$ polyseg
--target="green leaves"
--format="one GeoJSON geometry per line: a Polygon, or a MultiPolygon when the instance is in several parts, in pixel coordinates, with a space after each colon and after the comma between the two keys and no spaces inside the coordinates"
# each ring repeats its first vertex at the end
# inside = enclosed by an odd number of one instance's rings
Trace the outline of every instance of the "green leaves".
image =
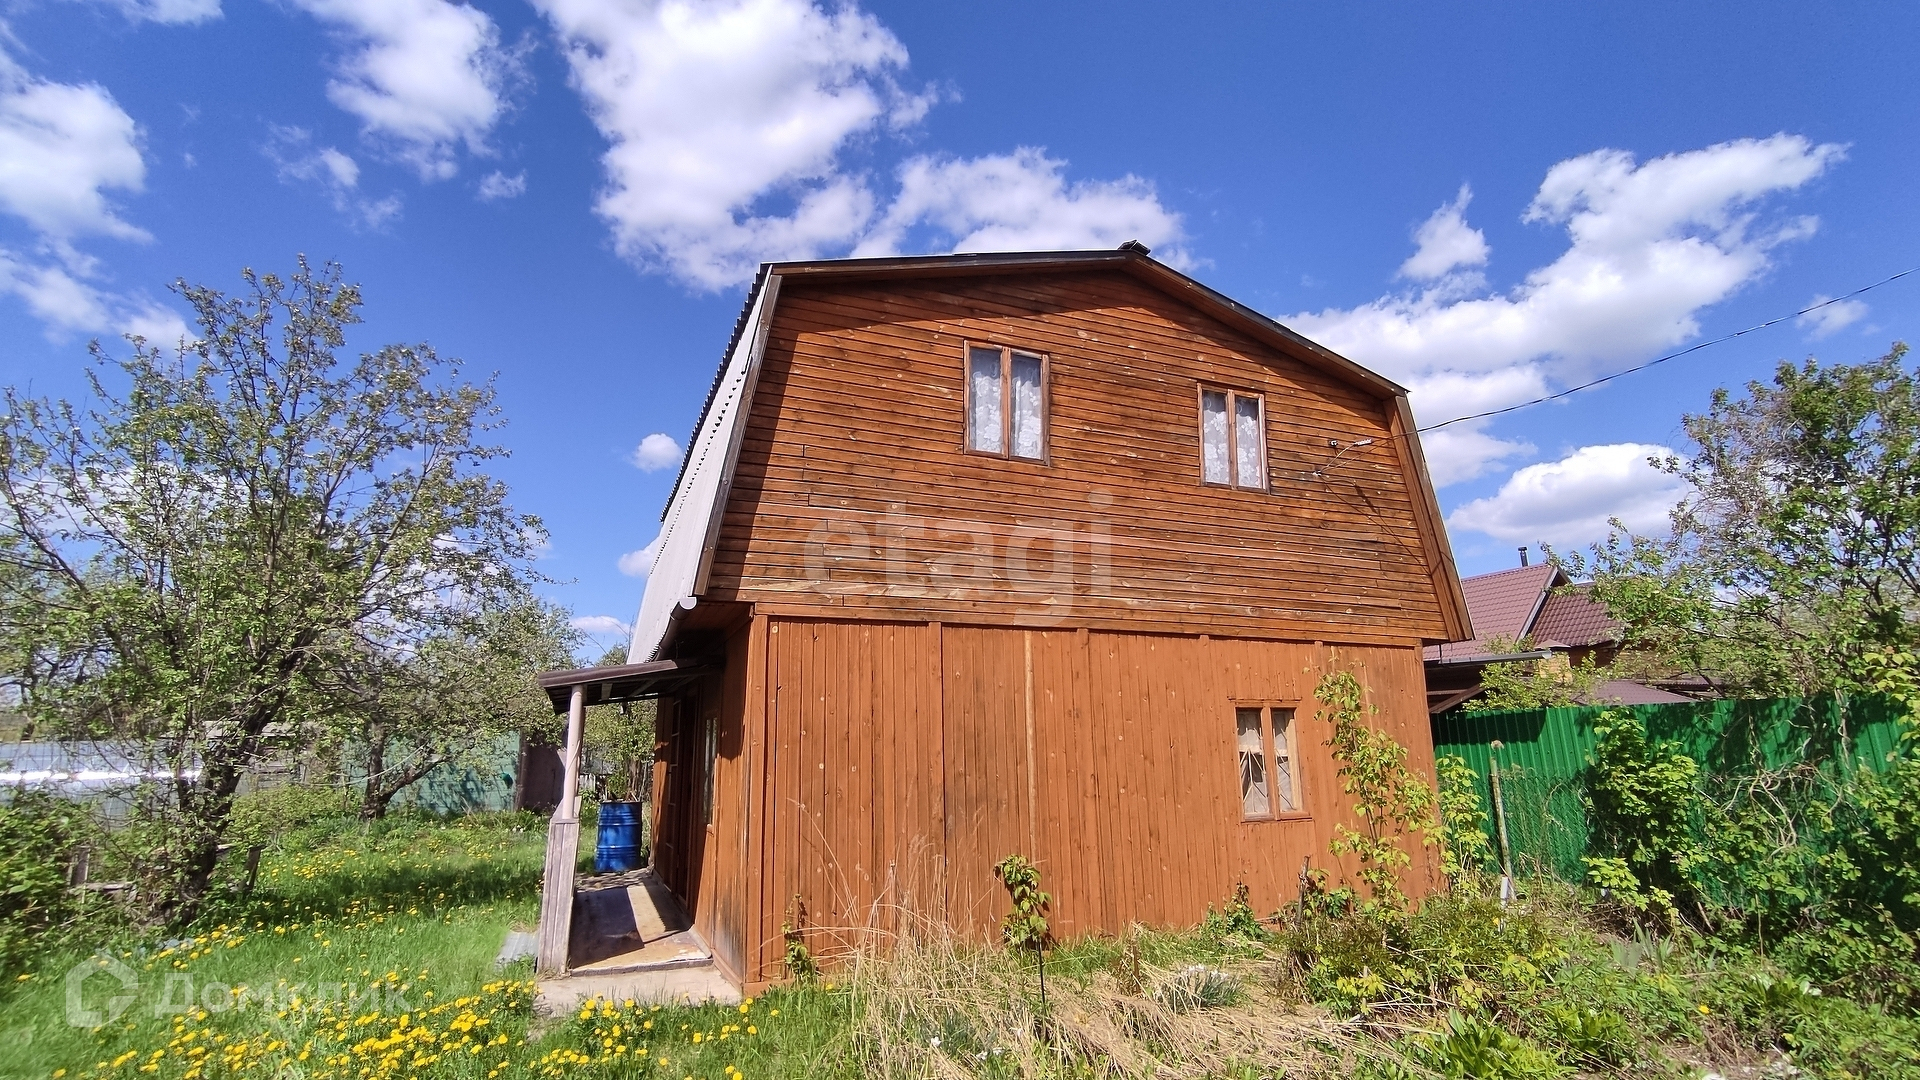
{"type": "Polygon", "coordinates": [[[1729,695],[1806,696],[1829,690],[1873,690],[1884,669],[1875,656],[1911,650],[1916,635],[1909,615],[1920,595],[1920,382],[1906,369],[1904,344],[1878,359],[1859,365],[1780,364],[1770,385],[1751,382],[1742,396],[1716,390],[1709,411],[1683,420],[1698,453],[1655,463],[1689,482],[1694,493],[1674,511],[1672,534],[1662,539],[1629,536],[1623,528],[1586,558],[1562,559],[1577,577],[1591,566],[1597,595],[1624,624],[1627,649],[1658,670],[1702,675],[1729,695]]]}
{"type": "Polygon", "coordinates": [[[1437,803],[1440,825],[1441,858],[1449,881],[1457,884],[1466,876],[1480,872],[1492,856],[1492,842],[1487,831],[1488,816],[1479,797],[1480,777],[1463,758],[1456,755],[1443,755],[1436,758],[1437,803]]]}
{"type": "Polygon", "coordinates": [[[149,750],[162,770],[198,770],[197,779],[155,790],[144,812],[170,823],[153,866],[184,914],[204,891],[240,778],[262,755],[338,725],[369,700],[349,687],[416,675],[431,651],[487,633],[491,614],[525,603],[543,533],[539,520],[513,512],[504,486],[483,470],[505,451],[478,440],[499,422],[491,385],[471,383],[426,345],[391,345],[353,359],[340,355],[362,299],[333,264],[315,270],[303,261],[290,278],[247,273],[240,297],[179,283],[177,290],[195,309],[200,339],[170,354],[136,340],[130,357],[117,358],[95,345],[89,403],[38,400],[9,389],[0,429],[0,654],[42,726],[65,734],[108,737],[149,750]]]}
{"type": "Polygon", "coordinates": [[[1050,929],[1046,914],[1051,902],[1050,895],[1040,889],[1040,873],[1031,861],[1016,854],[1007,856],[993,866],[993,873],[1008,891],[1013,907],[1002,921],[1002,938],[1010,947],[1040,952],[1050,941],[1050,929]]]}
{"type": "Polygon", "coordinates": [[[1365,688],[1351,671],[1329,671],[1320,680],[1313,694],[1321,706],[1315,717],[1332,725],[1327,745],[1341,764],[1336,773],[1342,791],[1350,797],[1360,830],[1337,823],[1330,847],[1335,855],[1354,854],[1360,863],[1359,879],[1368,886],[1373,902],[1394,909],[1404,908],[1407,899],[1400,885],[1400,873],[1411,864],[1410,834],[1418,834],[1423,845],[1433,844],[1438,833],[1433,789],[1406,766],[1407,749],[1384,731],[1366,724],[1376,709],[1365,701],[1365,688]]]}

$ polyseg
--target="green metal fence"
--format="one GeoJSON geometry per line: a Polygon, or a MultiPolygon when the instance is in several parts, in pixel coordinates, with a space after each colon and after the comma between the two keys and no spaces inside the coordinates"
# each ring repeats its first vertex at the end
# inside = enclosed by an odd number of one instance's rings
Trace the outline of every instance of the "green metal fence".
{"type": "MultiPolygon", "coordinates": [[[[1597,741],[1592,722],[1606,710],[1600,706],[1482,713],[1448,713],[1433,719],[1435,754],[1462,757],[1481,778],[1481,796],[1491,815],[1489,768],[1493,741],[1504,744],[1498,752],[1510,845],[1517,873],[1550,873],[1570,881],[1583,880],[1588,837],[1585,802],[1587,760],[1597,741]]],[[[1737,777],[1808,761],[1882,769],[1898,743],[1900,716],[1894,703],[1877,697],[1695,702],[1627,707],[1645,725],[1654,744],[1694,757],[1709,777],[1737,777]]]]}

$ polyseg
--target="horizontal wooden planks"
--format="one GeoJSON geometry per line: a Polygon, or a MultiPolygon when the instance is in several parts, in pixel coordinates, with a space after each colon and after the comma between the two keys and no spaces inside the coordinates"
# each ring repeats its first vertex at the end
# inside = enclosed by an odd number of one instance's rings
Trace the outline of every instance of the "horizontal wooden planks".
{"type": "Polygon", "coordinates": [[[1387,438],[1386,405],[1300,361],[1282,355],[1119,275],[1059,275],[1039,281],[983,278],[961,283],[885,283],[783,292],[714,565],[711,596],[742,600],[799,598],[914,614],[1056,614],[1060,604],[1014,594],[996,600],[954,587],[939,572],[989,549],[981,584],[1004,591],[1009,580],[1064,597],[1087,625],[1242,621],[1243,634],[1311,634],[1316,627],[1401,639],[1446,636],[1435,585],[1431,538],[1425,537],[1401,456],[1382,443],[1350,452],[1331,474],[1313,475],[1330,456],[1326,438],[1387,438]],[[964,340],[1005,341],[1053,354],[1050,459],[1045,465],[962,454],[960,346],[964,340]],[[1195,379],[1265,392],[1273,491],[1253,493],[1200,486],[1195,379]],[[1084,536],[1082,556],[1064,580],[1046,542],[1024,534],[1051,528],[1084,536]],[[864,559],[831,539],[851,526],[867,533],[864,559]],[[1093,581],[1096,532],[1102,581],[1093,581]]]}

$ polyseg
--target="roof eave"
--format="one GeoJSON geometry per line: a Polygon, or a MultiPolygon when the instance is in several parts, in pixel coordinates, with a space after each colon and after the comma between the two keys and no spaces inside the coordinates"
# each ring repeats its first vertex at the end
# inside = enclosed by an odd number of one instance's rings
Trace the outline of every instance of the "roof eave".
{"type": "Polygon", "coordinates": [[[1069,272],[1102,268],[1123,270],[1167,293],[1201,308],[1289,352],[1304,353],[1382,399],[1407,395],[1408,389],[1323,346],[1134,248],[1045,252],[1001,252],[765,263],[763,272],[795,280],[852,280],[886,278],[967,276],[1013,272],[1069,272]]]}

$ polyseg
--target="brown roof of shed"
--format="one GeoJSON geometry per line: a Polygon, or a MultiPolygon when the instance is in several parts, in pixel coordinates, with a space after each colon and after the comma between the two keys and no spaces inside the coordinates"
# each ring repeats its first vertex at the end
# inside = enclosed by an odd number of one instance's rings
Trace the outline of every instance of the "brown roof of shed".
{"type": "Polygon", "coordinates": [[[1462,584],[1478,639],[1483,641],[1497,637],[1518,638],[1528,633],[1542,604],[1545,593],[1565,577],[1559,568],[1551,564],[1532,565],[1463,579],[1462,584]]]}
{"type": "Polygon", "coordinates": [[[1487,645],[1494,638],[1513,640],[1528,638],[1536,648],[1566,648],[1588,646],[1612,639],[1620,626],[1592,596],[1590,584],[1568,585],[1565,573],[1552,563],[1513,568],[1461,580],[1476,638],[1426,647],[1425,660],[1467,664],[1497,656],[1487,645]]]}
{"type": "MultiPolygon", "coordinates": [[[[1529,632],[1537,644],[1551,643],[1569,647],[1587,646],[1614,639],[1621,623],[1609,616],[1604,606],[1593,597],[1590,583],[1556,589],[1547,599],[1529,632]]],[[[1468,592],[1470,606],[1472,593],[1468,592]]]]}

